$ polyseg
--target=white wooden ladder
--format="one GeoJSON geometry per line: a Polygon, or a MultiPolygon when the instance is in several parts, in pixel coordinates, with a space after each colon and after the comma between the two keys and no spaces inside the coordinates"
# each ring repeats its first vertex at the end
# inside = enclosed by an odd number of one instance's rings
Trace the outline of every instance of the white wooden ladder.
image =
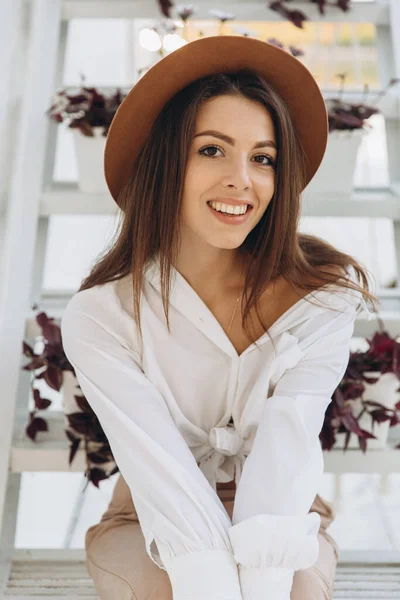
{"type": "MultiPolygon", "coordinates": [[[[113,214],[114,208],[106,195],[83,195],[73,186],[55,186],[52,181],[57,126],[49,122],[44,113],[55,90],[61,86],[67,32],[70,19],[90,17],[121,18],[159,18],[159,11],[156,0],[0,0],[0,66],[6,93],[0,94],[0,142],[0,172],[0,421],[2,428],[0,439],[0,513],[2,517],[0,551],[0,596],[19,598],[96,598],[95,593],[85,568],[83,553],[71,550],[49,551],[15,550],[14,543],[21,473],[32,471],[74,471],[84,469],[83,455],[76,456],[71,470],[68,464],[68,447],[62,428],[62,415],[52,415],[49,434],[35,444],[24,436],[30,388],[29,373],[22,371],[22,340],[36,335],[31,313],[32,303],[39,303],[52,317],[60,317],[68,297],[48,298],[41,291],[49,218],[55,214],[113,214]],[[16,99],[10,93],[14,82],[15,54],[19,56],[19,75],[23,84],[22,94],[16,99]]],[[[304,206],[304,215],[387,217],[393,219],[399,268],[400,273],[400,131],[397,99],[388,99],[384,106],[392,187],[378,192],[357,191],[351,197],[339,198],[334,194],[323,203],[308,199],[304,206]]],[[[343,556],[336,583],[335,598],[390,598],[399,600],[400,557],[393,562],[377,558],[374,565],[365,560],[359,565],[343,556]]],[[[379,57],[383,85],[391,77],[400,77],[400,0],[378,0],[374,4],[357,5],[345,16],[328,9],[328,19],[376,22],[380,47],[379,57]]],[[[326,454],[326,469],[337,474],[345,471],[389,473],[400,469],[400,453],[388,450],[364,456],[355,451],[343,457],[341,452],[326,454]]],[[[220,0],[218,5],[235,13],[238,19],[280,19],[278,13],[266,13],[264,0],[233,1],[220,0]]],[[[400,330],[399,311],[382,314],[391,334],[398,334],[400,330]]],[[[356,335],[368,336],[375,330],[375,323],[359,320],[356,325],[356,335]]],[[[216,5],[213,0],[205,0],[200,4],[203,16],[216,5]]],[[[307,2],[307,8],[317,18],[317,10],[307,2]]],[[[398,290],[386,290],[386,295],[398,295],[398,290]]]]}

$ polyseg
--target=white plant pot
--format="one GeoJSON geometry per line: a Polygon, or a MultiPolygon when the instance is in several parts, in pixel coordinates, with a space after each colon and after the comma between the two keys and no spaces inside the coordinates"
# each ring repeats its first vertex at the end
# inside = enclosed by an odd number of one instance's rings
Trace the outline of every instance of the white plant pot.
{"type": "Polygon", "coordinates": [[[100,127],[93,127],[94,137],[89,137],[82,134],[78,128],[71,128],[74,140],[78,172],[78,185],[80,190],[85,193],[110,193],[105,180],[104,171],[104,153],[106,137],[102,135],[104,128],[100,127]]]}
{"type": "Polygon", "coordinates": [[[359,149],[362,139],[367,132],[363,129],[351,131],[334,131],[329,133],[327,147],[323,160],[316,174],[304,191],[306,194],[311,193],[313,194],[332,193],[336,192],[350,194],[353,188],[354,175],[357,159],[359,149]]]}
{"type": "MultiPolygon", "coordinates": [[[[399,387],[399,381],[393,373],[386,373],[382,375],[378,372],[366,372],[365,374],[370,377],[379,377],[379,380],[374,384],[370,384],[364,383],[365,387],[365,391],[363,395],[364,400],[370,400],[378,402],[387,408],[393,409],[398,400],[397,390],[399,387]]],[[[390,424],[389,420],[383,423],[373,423],[372,419],[369,414],[365,413],[358,422],[361,428],[374,434],[377,439],[367,439],[367,451],[370,449],[382,449],[386,448],[390,424]]],[[[337,439],[334,448],[344,448],[346,433],[337,434],[337,439]]],[[[362,409],[362,404],[360,400],[351,401],[355,416],[359,415],[362,409]]],[[[348,448],[359,448],[359,444],[358,437],[352,432],[348,448]]]]}

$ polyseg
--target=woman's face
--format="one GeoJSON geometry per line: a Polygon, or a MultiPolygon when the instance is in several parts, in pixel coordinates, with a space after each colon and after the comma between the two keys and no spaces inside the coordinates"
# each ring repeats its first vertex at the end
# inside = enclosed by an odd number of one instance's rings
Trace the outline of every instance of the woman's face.
{"type": "Polygon", "coordinates": [[[180,223],[183,238],[193,236],[216,248],[225,249],[237,249],[260,220],[271,200],[274,192],[275,168],[277,153],[273,122],[269,113],[261,104],[243,97],[223,95],[207,101],[200,107],[197,115],[194,135],[190,149],[185,179],[180,223]],[[238,209],[247,211],[242,215],[233,215],[229,213],[238,209]]]}

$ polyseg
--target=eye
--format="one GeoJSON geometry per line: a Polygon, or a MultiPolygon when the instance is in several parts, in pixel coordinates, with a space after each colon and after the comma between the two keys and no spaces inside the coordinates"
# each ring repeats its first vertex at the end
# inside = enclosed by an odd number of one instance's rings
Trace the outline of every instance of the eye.
{"type": "MultiPolygon", "coordinates": [[[[198,151],[200,155],[206,156],[210,158],[217,158],[215,152],[222,151],[221,147],[214,145],[209,145],[203,148],[198,151]],[[212,154],[209,153],[211,150],[212,154]]],[[[254,161],[263,166],[268,166],[275,167],[275,161],[271,156],[264,154],[254,156],[255,159],[259,158],[263,159],[267,159],[268,162],[264,162],[254,161]]]]}
{"type": "Polygon", "coordinates": [[[199,154],[212,158],[215,158],[215,154],[209,154],[205,152],[209,150],[223,151],[217,146],[213,145],[209,145],[199,150],[199,154]]]}
{"type": "Polygon", "coordinates": [[[273,158],[271,156],[263,154],[264,155],[258,155],[253,158],[259,158],[263,159],[264,158],[268,160],[270,162],[268,163],[262,163],[260,162],[259,164],[267,166],[275,166],[275,162],[273,158]]]}

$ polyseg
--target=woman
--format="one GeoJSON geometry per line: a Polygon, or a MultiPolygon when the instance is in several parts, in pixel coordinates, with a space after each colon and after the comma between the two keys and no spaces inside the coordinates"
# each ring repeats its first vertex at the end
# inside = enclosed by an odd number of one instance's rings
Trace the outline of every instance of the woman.
{"type": "Polygon", "coordinates": [[[217,600],[319,600],[331,598],[338,546],[325,530],[333,518],[332,507],[317,495],[324,468],[319,435],[330,399],[346,369],[355,316],[366,309],[365,299],[376,300],[369,292],[367,274],[356,260],[317,238],[297,233],[301,193],[321,163],[327,141],[327,117],[324,101],[311,74],[297,59],[272,45],[245,37],[207,37],[190,43],[158,62],[141,78],[122,103],[110,127],[105,154],[105,176],[112,195],[122,211],[122,225],[114,245],[95,267],[70,301],[62,319],[63,344],[83,392],[101,422],[121,473],[110,505],[101,522],[89,529],[86,538],[87,564],[101,599],[217,600]]]}

